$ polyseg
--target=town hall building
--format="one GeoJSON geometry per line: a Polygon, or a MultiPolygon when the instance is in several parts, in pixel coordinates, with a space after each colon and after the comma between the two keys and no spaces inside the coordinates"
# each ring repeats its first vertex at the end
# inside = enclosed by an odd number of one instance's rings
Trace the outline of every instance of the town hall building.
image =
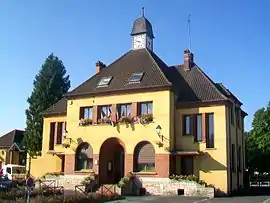
{"type": "Polygon", "coordinates": [[[131,33],[132,44],[130,50],[107,66],[99,60],[95,65],[96,73],[74,89],[63,96],[61,100],[52,106],[43,113],[44,120],[42,150],[41,156],[31,160],[31,174],[37,178],[49,172],[62,172],[66,177],[87,176],[94,173],[98,175],[101,184],[115,184],[126,174],[131,173],[143,178],[150,177],[161,181],[169,178],[171,174],[186,175],[194,175],[228,194],[243,185],[243,175],[245,168],[245,162],[244,119],[247,114],[241,109],[242,103],[236,96],[221,83],[214,82],[198,65],[192,52],[187,49],[183,51],[183,61],[179,61],[179,65],[168,65],[155,53],[154,46],[155,38],[151,23],[143,15],[134,21],[131,33]]]}

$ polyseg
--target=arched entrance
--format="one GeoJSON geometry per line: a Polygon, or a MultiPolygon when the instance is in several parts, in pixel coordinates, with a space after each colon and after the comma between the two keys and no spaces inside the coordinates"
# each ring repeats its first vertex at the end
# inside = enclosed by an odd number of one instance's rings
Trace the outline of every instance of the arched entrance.
{"type": "Polygon", "coordinates": [[[117,138],[114,137],[106,139],[101,146],[99,156],[99,179],[101,184],[114,184],[118,183],[121,178],[124,177],[125,159],[125,150],[123,142],[117,138]]]}

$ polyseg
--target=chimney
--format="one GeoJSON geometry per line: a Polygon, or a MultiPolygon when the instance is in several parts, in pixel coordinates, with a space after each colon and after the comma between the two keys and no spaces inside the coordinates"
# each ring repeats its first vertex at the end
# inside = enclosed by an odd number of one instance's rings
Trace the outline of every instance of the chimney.
{"type": "Polygon", "coordinates": [[[191,53],[189,49],[185,49],[184,52],[184,70],[190,70],[192,67],[194,63],[193,60],[193,53],[191,53]]]}
{"type": "Polygon", "coordinates": [[[103,62],[99,61],[97,61],[96,64],[96,73],[98,73],[102,71],[106,66],[103,62]]]}

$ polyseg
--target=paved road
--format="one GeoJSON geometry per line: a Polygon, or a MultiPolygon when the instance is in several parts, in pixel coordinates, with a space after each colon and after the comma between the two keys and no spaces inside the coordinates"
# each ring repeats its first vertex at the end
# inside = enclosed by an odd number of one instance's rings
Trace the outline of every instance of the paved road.
{"type": "Polygon", "coordinates": [[[270,203],[270,196],[257,196],[239,197],[235,197],[217,198],[209,200],[205,199],[206,198],[186,197],[181,196],[163,197],[153,196],[150,196],[146,197],[129,197],[125,200],[115,201],[115,203],[117,202],[122,203],[270,203]]]}
{"type": "Polygon", "coordinates": [[[270,203],[270,197],[268,196],[248,196],[244,197],[233,197],[221,198],[217,198],[210,200],[205,201],[202,203],[270,203]]]}

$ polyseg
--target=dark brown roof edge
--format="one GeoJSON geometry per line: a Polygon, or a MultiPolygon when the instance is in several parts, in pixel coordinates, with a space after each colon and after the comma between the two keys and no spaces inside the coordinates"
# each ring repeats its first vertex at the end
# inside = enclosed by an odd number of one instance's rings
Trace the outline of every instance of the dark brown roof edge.
{"type": "MultiPolygon", "coordinates": [[[[96,73],[86,80],[71,91],[65,94],[74,95],[76,95],[76,93],[72,93],[75,91],[80,88],[80,87],[86,83],[90,80],[92,80],[92,79],[100,74],[100,72],[98,73],[96,73]]],[[[107,69],[118,61],[122,59],[123,58],[133,50],[131,50],[127,52],[123,55],[114,61],[109,65],[104,69],[107,69]]]]}
{"type": "Polygon", "coordinates": [[[146,50],[147,52],[153,61],[154,63],[158,68],[157,68],[160,73],[165,79],[168,84],[172,85],[172,84],[165,75],[162,69],[163,68],[165,67],[160,67],[158,63],[154,58],[155,57],[163,63],[162,65],[163,65],[167,66],[164,68],[169,68],[169,66],[162,60],[153,52],[147,49],[146,50]]]}
{"type": "MultiPolygon", "coordinates": [[[[221,105],[226,105],[231,106],[232,104],[230,100],[219,100],[215,101],[203,101],[187,102],[182,102],[177,104],[176,108],[188,108],[205,107],[221,105]]],[[[249,115],[243,110],[239,107],[240,111],[241,109],[241,115],[244,117],[249,115]]]]}
{"type": "MultiPolygon", "coordinates": [[[[206,79],[209,80],[209,81],[211,84],[219,93],[220,94],[226,99],[227,99],[227,96],[219,90],[216,86],[216,84],[221,84],[226,90],[223,91],[228,91],[233,98],[235,102],[239,104],[240,106],[244,104],[228,89],[222,84],[224,83],[216,83],[201,69],[198,65],[194,63],[194,64],[206,79]]],[[[171,67],[182,68],[183,64],[182,65],[178,65],[170,66],[171,67]]]]}
{"type": "Polygon", "coordinates": [[[234,101],[239,105],[242,106],[243,104],[231,91],[231,90],[227,88],[222,84],[224,83],[215,83],[218,85],[230,96],[231,96],[234,101]]]}
{"type": "Polygon", "coordinates": [[[67,98],[72,98],[94,96],[99,96],[117,94],[125,94],[132,93],[137,92],[135,93],[142,92],[154,91],[167,90],[171,90],[171,88],[172,86],[168,84],[169,85],[161,85],[163,86],[157,85],[159,86],[143,87],[136,88],[124,89],[113,90],[111,91],[109,90],[105,92],[91,93],[92,92],[85,93],[71,94],[67,93],[63,96],[67,98]]]}
{"type": "Polygon", "coordinates": [[[225,100],[227,100],[227,98],[217,87],[213,80],[202,70],[199,66],[195,64],[200,72],[201,72],[204,77],[209,81],[211,85],[224,99],[225,100]]]}
{"type": "Polygon", "coordinates": [[[67,114],[67,112],[50,112],[52,113],[47,113],[43,114],[44,119],[45,118],[50,117],[57,117],[60,116],[58,117],[62,116],[66,116],[67,114]]]}
{"type": "MultiPolygon", "coordinates": [[[[59,113],[60,112],[47,112],[48,111],[51,109],[53,109],[58,103],[62,102],[63,99],[67,99],[64,97],[63,97],[60,99],[54,104],[48,108],[46,109],[42,112],[39,114],[43,116],[48,114],[59,113]]],[[[60,113],[64,113],[67,111],[63,111],[61,112],[60,113]]]]}
{"type": "Polygon", "coordinates": [[[187,102],[189,101],[185,102],[181,102],[177,104],[176,108],[187,108],[204,107],[210,106],[223,105],[229,105],[230,103],[231,102],[227,99],[223,99],[225,100],[208,101],[201,101],[187,102]]]}

